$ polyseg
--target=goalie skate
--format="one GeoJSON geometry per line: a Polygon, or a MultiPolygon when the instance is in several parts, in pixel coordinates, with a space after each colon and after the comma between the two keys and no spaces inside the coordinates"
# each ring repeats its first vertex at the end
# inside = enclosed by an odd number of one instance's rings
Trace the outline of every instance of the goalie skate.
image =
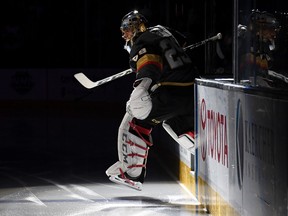
{"type": "Polygon", "coordinates": [[[127,178],[125,179],[121,178],[118,176],[111,176],[110,175],[109,180],[115,183],[120,184],[126,186],[127,186],[136,190],[141,191],[142,189],[142,183],[140,182],[134,181],[127,178]]]}

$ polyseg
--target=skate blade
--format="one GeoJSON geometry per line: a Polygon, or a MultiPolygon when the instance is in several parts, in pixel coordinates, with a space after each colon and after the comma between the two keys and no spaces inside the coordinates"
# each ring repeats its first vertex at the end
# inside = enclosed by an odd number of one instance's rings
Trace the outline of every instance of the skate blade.
{"type": "Polygon", "coordinates": [[[115,183],[120,184],[126,186],[127,186],[136,190],[141,191],[142,189],[142,183],[140,182],[136,182],[131,180],[127,181],[123,180],[125,179],[120,178],[117,176],[111,176],[110,175],[109,180],[115,183]]]}

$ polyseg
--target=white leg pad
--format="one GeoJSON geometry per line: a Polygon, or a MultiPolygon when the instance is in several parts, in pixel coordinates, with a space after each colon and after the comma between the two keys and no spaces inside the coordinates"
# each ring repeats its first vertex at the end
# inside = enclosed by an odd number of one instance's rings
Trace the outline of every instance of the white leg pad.
{"type": "Polygon", "coordinates": [[[127,170],[127,167],[125,167],[125,164],[120,162],[121,161],[118,161],[115,163],[106,170],[106,175],[109,176],[117,176],[121,174],[120,169],[124,172],[127,170]]]}
{"type": "Polygon", "coordinates": [[[181,146],[189,151],[193,154],[195,154],[195,138],[193,136],[189,136],[191,135],[185,133],[185,134],[178,136],[168,124],[164,121],[162,124],[163,127],[170,136],[181,146]]]}
{"type": "Polygon", "coordinates": [[[133,118],[127,113],[126,113],[120,125],[118,133],[118,155],[119,161],[118,161],[106,170],[106,175],[110,176],[119,175],[121,174],[121,170],[124,174],[125,172],[131,177],[135,178],[141,175],[142,170],[146,165],[148,153],[149,148],[145,142],[140,138],[129,132],[130,125],[129,122],[131,122],[133,118]]]}

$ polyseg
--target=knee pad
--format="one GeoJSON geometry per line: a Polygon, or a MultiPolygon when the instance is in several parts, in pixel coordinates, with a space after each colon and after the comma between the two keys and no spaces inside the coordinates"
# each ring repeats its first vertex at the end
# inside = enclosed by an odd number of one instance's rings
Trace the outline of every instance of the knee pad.
{"type": "Polygon", "coordinates": [[[144,79],[139,79],[134,82],[134,89],[131,94],[130,97],[129,101],[127,102],[126,107],[127,112],[138,119],[145,119],[150,113],[152,109],[152,102],[148,90],[152,82],[153,81],[149,78],[142,78],[144,79]]]}

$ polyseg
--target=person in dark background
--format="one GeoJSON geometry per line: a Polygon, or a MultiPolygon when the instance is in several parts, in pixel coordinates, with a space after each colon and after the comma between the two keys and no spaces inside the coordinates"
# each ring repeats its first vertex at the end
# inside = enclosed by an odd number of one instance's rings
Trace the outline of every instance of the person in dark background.
{"type": "Polygon", "coordinates": [[[274,15],[265,11],[253,10],[248,18],[249,22],[247,26],[240,24],[238,27],[239,49],[240,59],[240,69],[242,78],[251,79],[256,85],[266,87],[273,87],[282,88],[288,85],[276,76],[285,77],[277,72],[271,70],[275,69],[278,71],[277,68],[277,62],[275,66],[275,58],[277,53],[280,48],[277,44],[279,33],[281,27],[279,22],[274,15]],[[255,72],[257,74],[252,74],[255,72]]]}
{"type": "MultiPolygon", "coordinates": [[[[148,28],[148,22],[146,18],[136,10],[130,12],[123,17],[121,25],[122,37],[126,41],[125,48],[130,54],[129,59],[130,67],[136,75],[136,79],[132,86],[134,88],[126,105],[126,112],[119,128],[118,135],[118,161],[106,170],[107,175],[111,181],[129,186],[140,191],[146,174],[146,166],[149,147],[153,145],[151,134],[154,127],[162,123],[163,126],[172,137],[177,141],[178,137],[194,130],[194,80],[198,73],[193,64],[189,56],[186,54],[174,35],[165,27],[158,25],[148,28]]],[[[194,137],[189,137],[192,143],[194,137]]]]}

